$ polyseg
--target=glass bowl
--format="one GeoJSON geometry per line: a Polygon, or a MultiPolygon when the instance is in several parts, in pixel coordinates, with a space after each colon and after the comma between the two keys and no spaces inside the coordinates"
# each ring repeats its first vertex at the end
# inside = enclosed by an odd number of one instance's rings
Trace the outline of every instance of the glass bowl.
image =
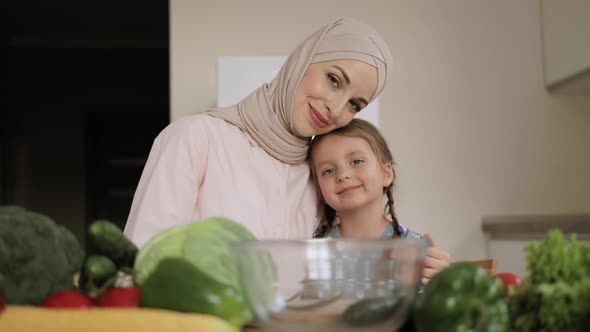
{"type": "Polygon", "coordinates": [[[254,322],[246,327],[244,331],[303,331],[307,332],[324,331],[389,331],[396,331],[405,321],[409,307],[418,289],[426,253],[426,241],[419,239],[370,240],[364,239],[315,239],[311,240],[270,240],[244,241],[232,244],[232,249],[236,255],[240,281],[245,300],[255,317],[254,322]]]}

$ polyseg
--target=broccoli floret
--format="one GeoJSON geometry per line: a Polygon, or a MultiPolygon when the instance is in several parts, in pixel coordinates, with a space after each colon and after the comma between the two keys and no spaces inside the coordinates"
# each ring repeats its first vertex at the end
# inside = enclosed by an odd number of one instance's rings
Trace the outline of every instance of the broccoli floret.
{"type": "Polygon", "coordinates": [[[15,206],[0,206],[0,293],[7,304],[27,304],[38,305],[49,295],[57,291],[74,288],[73,279],[75,273],[79,272],[84,258],[84,253],[76,237],[66,228],[57,224],[47,216],[15,206]]]}

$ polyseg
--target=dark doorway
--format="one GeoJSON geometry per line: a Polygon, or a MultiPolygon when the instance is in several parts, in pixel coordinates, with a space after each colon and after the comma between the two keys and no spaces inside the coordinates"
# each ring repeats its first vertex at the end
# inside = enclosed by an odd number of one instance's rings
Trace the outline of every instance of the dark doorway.
{"type": "Polygon", "coordinates": [[[119,111],[121,112],[90,112],[86,114],[86,203],[87,222],[99,219],[105,219],[115,222],[123,229],[127,218],[136,187],[147,158],[151,144],[150,138],[154,138],[168,120],[167,114],[160,112],[139,111],[133,112],[119,111]]]}
{"type": "Polygon", "coordinates": [[[169,34],[168,1],[122,1],[26,0],[9,3],[7,13],[8,66],[5,81],[8,86],[6,101],[2,106],[0,121],[0,205],[15,204],[45,214],[69,228],[83,241],[87,223],[98,218],[110,219],[123,227],[130,206],[131,198],[153,140],[169,122],[169,34]],[[132,160],[134,165],[119,166],[132,160]]]}

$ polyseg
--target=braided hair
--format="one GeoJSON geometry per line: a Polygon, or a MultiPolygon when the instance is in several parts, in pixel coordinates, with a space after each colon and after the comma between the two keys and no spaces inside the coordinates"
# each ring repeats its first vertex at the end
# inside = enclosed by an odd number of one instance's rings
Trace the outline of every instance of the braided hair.
{"type": "MultiPolygon", "coordinates": [[[[308,160],[310,160],[312,175],[319,192],[319,187],[317,184],[317,175],[313,166],[313,151],[315,146],[325,137],[329,135],[333,135],[362,138],[368,143],[371,149],[381,163],[391,163],[393,169],[394,164],[392,154],[384,138],[378,129],[368,121],[360,119],[353,119],[349,124],[326,134],[315,136],[310,143],[308,154],[308,160]]],[[[316,230],[313,235],[314,238],[320,238],[325,237],[333,226],[336,216],[336,211],[326,203],[322,200],[323,216],[316,230]]],[[[401,232],[394,208],[393,189],[393,180],[390,185],[382,189],[387,198],[387,202],[384,213],[388,215],[393,227],[395,235],[400,236],[401,232]]],[[[321,198],[321,192],[318,193],[321,198]]],[[[394,172],[394,180],[395,178],[395,170],[394,172]]]]}

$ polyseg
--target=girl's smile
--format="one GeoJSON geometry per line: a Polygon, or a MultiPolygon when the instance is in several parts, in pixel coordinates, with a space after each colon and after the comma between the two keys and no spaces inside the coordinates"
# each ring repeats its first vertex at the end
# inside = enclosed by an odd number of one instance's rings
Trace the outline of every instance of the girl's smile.
{"type": "Polygon", "coordinates": [[[360,185],[356,186],[350,186],[343,189],[337,192],[338,195],[343,195],[350,194],[356,189],[360,188],[362,186],[360,185]]]}

